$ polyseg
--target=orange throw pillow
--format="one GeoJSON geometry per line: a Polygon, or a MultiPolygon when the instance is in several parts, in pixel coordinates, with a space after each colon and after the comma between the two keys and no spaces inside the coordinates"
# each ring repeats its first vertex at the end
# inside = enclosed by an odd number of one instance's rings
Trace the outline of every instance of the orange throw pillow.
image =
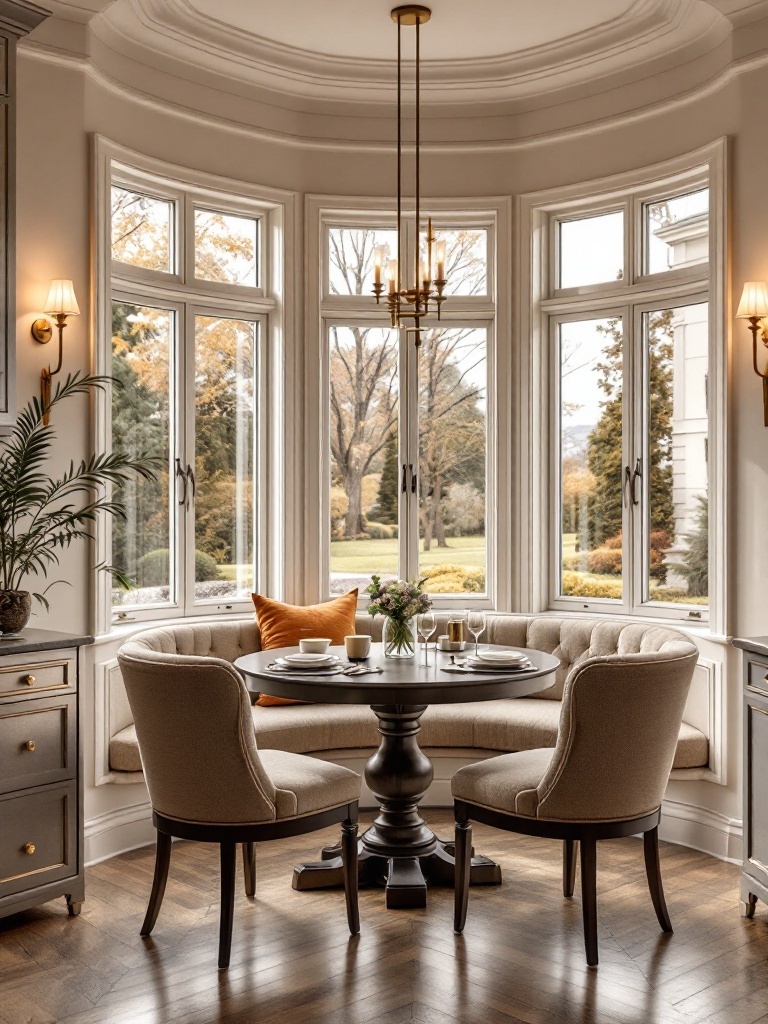
{"type": "MultiPolygon", "coordinates": [[[[252,594],[260,634],[262,650],[297,646],[302,636],[329,637],[332,646],[343,645],[345,636],[356,633],[355,617],[357,610],[358,592],[356,588],[343,596],[321,604],[309,606],[295,606],[269,599],[258,594],[252,594]]],[[[255,705],[264,707],[306,703],[286,698],[275,697],[261,693],[255,705]]]]}

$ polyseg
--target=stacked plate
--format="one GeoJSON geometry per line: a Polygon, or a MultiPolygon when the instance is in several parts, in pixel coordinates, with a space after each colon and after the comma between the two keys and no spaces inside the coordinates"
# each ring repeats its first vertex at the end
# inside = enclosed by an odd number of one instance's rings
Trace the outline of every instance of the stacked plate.
{"type": "Polygon", "coordinates": [[[340,658],[336,655],[325,653],[326,654],[312,653],[296,653],[287,655],[281,658],[277,659],[277,664],[287,668],[302,670],[310,670],[325,669],[338,666],[340,663],[340,658]]]}
{"type": "Polygon", "coordinates": [[[498,672],[502,670],[524,670],[534,666],[526,654],[519,651],[499,649],[494,650],[486,649],[479,651],[477,656],[470,656],[467,663],[472,669],[498,672]]]}

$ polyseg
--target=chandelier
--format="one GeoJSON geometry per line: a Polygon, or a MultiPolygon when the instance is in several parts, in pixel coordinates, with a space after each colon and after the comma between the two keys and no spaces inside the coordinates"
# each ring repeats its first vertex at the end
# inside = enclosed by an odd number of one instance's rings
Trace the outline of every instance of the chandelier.
{"type": "Polygon", "coordinates": [[[435,240],[431,217],[427,221],[425,245],[422,249],[422,228],[420,208],[420,27],[431,18],[431,9],[418,5],[405,5],[392,9],[391,16],[397,27],[397,257],[388,259],[387,245],[377,246],[374,252],[374,281],[373,292],[379,305],[385,292],[382,272],[386,278],[386,300],[393,328],[403,328],[416,333],[416,345],[420,345],[421,321],[435,310],[439,321],[446,286],[445,267],[445,242],[435,240]],[[403,179],[402,48],[402,26],[415,26],[415,132],[414,145],[415,167],[415,240],[411,283],[404,285],[402,272],[405,250],[402,233],[403,179]],[[413,326],[405,326],[409,320],[413,326]]]}

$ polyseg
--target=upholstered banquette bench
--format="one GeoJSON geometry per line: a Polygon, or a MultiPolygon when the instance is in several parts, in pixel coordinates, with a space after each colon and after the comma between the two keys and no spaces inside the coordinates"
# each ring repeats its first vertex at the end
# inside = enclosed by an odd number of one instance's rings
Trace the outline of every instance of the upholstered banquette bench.
{"type": "MultiPolygon", "coordinates": [[[[564,684],[572,669],[592,657],[663,651],[666,644],[677,643],[682,635],[665,627],[600,620],[562,619],[548,616],[530,617],[499,613],[489,614],[482,642],[542,650],[556,655],[561,663],[552,686],[534,697],[474,703],[430,706],[423,717],[419,743],[435,764],[436,780],[426,802],[450,804],[449,780],[453,772],[464,764],[501,753],[555,746],[564,684]]],[[[317,704],[251,708],[258,747],[312,755],[360,770],[378,741],[375,717],[366,706],[317,704]]],[[[134,635],[128,643],[144,645],[154,650],[198,657],[207,656],[232,662],[243,654],[261,649],[257,623],[242,621],[154,628],[134,635]]],[[[121,681],[112,684],[109,705],[109,766],[117,782],[142,781],[142,767],[133,720],[121,681]]],[[[696,777],[709,761],[708,739],[700,730],[684,721],[681,726],[673,768],[673,778],[696,777]]],[[[382,621],[360,613],[356,629],[380,641],[382,621]]],[[[445,632],[445,616],[438,616],[438,632],[445,632]]]]}

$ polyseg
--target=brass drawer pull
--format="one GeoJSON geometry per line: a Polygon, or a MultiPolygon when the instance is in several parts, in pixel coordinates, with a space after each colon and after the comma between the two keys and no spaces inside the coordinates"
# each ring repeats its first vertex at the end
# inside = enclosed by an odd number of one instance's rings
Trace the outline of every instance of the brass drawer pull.
{"type": "Polygon", "coordinates": [[[23,682],[30,686],[34,685],[36,681],[36,677],[32,674],[29,674],[23,677],[23,682]]]}
{"type": "Polygon", "coordinates": [[[33,855],[36,851],[36,847],[34,843],[26,843],[23,848],[23,852],[28,855],[33,855]]]}
{"type": "Polygon", "coordinates": [[[36,750],[36,743],[32,740],[28,740],[24,745],[24,749],[30,752],[36,750]]]}

